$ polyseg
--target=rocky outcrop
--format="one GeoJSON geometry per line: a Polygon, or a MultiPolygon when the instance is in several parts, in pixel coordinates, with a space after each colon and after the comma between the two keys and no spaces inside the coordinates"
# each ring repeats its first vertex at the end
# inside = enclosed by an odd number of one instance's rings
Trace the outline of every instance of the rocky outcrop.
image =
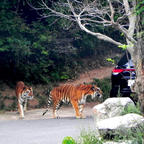
{"type": "Polygon", "coordinates": [[[120,116],[124,110],[126,110],[130,105],[134,107],[135,107],[135,106],[134,102],[129,98],[128,97],[124,98],[109,98],[105,100],[102,104],[97,105],[94,107],[93,108],[94,117],[96,121],[100,121],[100,120],[109,118],[117,116],[120,116]]]}
{"type": "MultiPolygon", "coordinates": [[[[137,134],[138,132],[143,133],[144,131],[144,117],[140,115],[132,113],[127,114],[123,115],[122,114],[123,111],[128,109],[130,107],[136,108],[134,102],[129,98],[109,98],[106,100],[101,104],[97,105],[94,108],[93,106],[93,111],[96,127],[100,136],[104,137],[102,138],[107,138],[109,139],[115,137],[115,136],[128,138],[131,136],[137,136],[137,134]]],[[[132,138],[131,140],[116,142],[106,142],[103,144],[138,144],[137,142],[133,142],[132,138]]]]}
{"type": "Polygon", "coordinates": [[[99,131],[100,135],[105,136],[107,135],[112,136],[118,135],[123,136],[129,136],[131,132],[132,133],[135,133],[139,131],[139,132],[143,133],[144,131],[144,117],[137,114],[127,114],[123,116],[120,116],[114,117],[99,121],[98,123],[97,121],[97,127],[99,131]]]}

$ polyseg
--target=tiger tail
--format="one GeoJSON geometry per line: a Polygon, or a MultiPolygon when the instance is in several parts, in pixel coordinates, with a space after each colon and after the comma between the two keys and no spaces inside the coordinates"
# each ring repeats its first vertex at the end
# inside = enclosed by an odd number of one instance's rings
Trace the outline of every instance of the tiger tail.
{"type": "Polygon", "coordinates": [[[50,94],[50,90],[48,90],[48,96],[49,94],[48,99],[47,109],[44,111],[42,115],[45,115],[49,110],[50,106],[52,102],[52,96],[50,94]]]}

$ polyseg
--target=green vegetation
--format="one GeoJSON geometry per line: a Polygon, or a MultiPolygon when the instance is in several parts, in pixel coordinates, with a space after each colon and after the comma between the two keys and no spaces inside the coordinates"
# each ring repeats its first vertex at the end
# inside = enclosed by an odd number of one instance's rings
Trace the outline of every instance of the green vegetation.
{"type": "MultiPolygon", "coordinates": [[[[25,1],[19,1],[15,0],[11,1],[7,0],[2,0],[0,3],[0,15],[1,19],[0,26],[0,79],[6,82],[15,84],[16,81],[21,80],[30,83],[43,83],[47,84],[51,82],[55,82],[64,81],[72,78],[77,76],[79,72],[89,69],[95,68],[106,64],[105,59],[106,55],[110,55],[114,52],[120,52],[120,50],[116,48],[111,44],[104,42],[103,43],[94,37],[87,34],[81,31],[76,25],[72,25],[69,21],[62,19],[57,22],[55,17],[43,19],[38,15],[36,11],[32,10],[25,1]],[[69,25],[72,28],[68,29],[69,25]]],[[[105,30],[105,32],[109,33],[116,36],[115,32],[111,30],[105,30]]],[[[101,30],[104,31],[104,29],[101,30]]]]}
{"type": "Polygon", "coordinates": [[[99,137],[95,134],[98,133],[94,131],[90,131],[82,130],[79,137],[78,136],[77,144],[103,144],[103,142],[104,141],[100,140],[100,138],[97,138],[99,137]]]}
{"type": "Polygon", "coordinates": [[[132,141],[133,144],[143,144],[143,140],[144,134],[143,134],[141,129],[140,131],[141,128],[138,129],[134,131],[136,132],[132,131],[134,132],[130,131],[128,132],[128,136],[120,135],[116,135],[112,140],[116,142],[123,141],[130,141],[128,140],[132,141]]]}
{"type": "Polygon", "coordinates": [[[101,137],[100,138],[97,134],[97,131],[91,130],[85,131],[87,130],[82,130],[79,137],[76,140],[76,144],[103,144],[105,142],[124,142],[124,141],[128,143],[130,142],[128,141],[132,141],[133,144],[143,144],[144,132],[143,134],[141,128],[138,129],[134,131],[136,132],[134,132],[130,131],[128,134],[128,136],[123,136],[119,134],[118,134],[114,136],[110,136],[106,138],[108,139],[105,139],[101,137]]]}
{"type": "MultiPolygon", "coordinates": [[[[144,0],[138,0],[138,3],[136,7],[136,14],[138,15],[143,14],[144,10],[144,5],[143,7],[144,3],[144,0]]],[[[144,21],[141,22],[144,24],[144,21]]]]}
{"type": "Polygon", "coordinates": [[[105,59],[109,62],[112,62],[112,64],[115,64],[115,60],[114,60],[110,58],[105,59]]]}
{"type": "Polygon", "coordinates": [[[62,142],[62,144],[76,144],[75,140],[71,137],[69,136],[68,136],[64,138],[62,142]]]}
{"type": "Polygon", "coordinates": [[[136,106],[130,105],[129,104],[127,108],[123,110],[122,115],[128,114],[129,113],[133,113],[140,114],[141,116],[142,112],[141,114],[139,103],[138,105],[138,102],[136,106]]]}

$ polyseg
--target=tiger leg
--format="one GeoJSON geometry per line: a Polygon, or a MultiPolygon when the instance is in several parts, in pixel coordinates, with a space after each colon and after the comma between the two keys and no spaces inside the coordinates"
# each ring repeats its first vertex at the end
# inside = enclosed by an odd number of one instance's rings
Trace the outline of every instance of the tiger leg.
{"type": "Polygon", "coordinates": [[[59,108],[60,102],[56,101],[54,102],[53,103],[53,118],[59,118],[58,114],[57,113],[57,112],[59,108]]]}
{"type": "Polygon", "coordinates": [[[83,116],[84,104],[80,104],[79,107],[79,111],[82,118],[85,118],[85,116],[83,116]]]}
{"type": "Polygon", "coordinates": [[[81,118],[81,114],[79,112],[78,102],[74,100],[71,100],[71,103],[74,109],[75,109],[76,117],[77,118],[81,118]]]}
{"type": "Polygon", "coordinates": [[[24,111],[23,106],[20,100],[18,100],[18,109],[20,116],[21,119],[25,118],[24,117],[24,111]]]}
{"type": "Polygon", "coordinates": [[[28,111],[27,110],[27,100],[26,98],[24,105],[24,112],[28,111]]]}

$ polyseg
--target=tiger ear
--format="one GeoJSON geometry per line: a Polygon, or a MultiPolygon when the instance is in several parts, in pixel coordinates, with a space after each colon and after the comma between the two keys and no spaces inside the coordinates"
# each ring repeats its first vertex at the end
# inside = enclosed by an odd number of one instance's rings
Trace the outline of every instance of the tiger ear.
{"type": "Polygon", "coordinates": [[[23,87],[23,90],[26,90],[26,87],[23,87]]]}
{"type": "Polygon", "coordinates": [[[94,90],[95,90],[95,87],[92,85],[91,89],[94,90]]]}
{"type": "Polygon", "coordinates": [[[99,90],[101,89],[97,87],[97,90],[99,90]]]}
{"type": "Polygon", "coordinates": [[[32,89],[32,87],[29,87],[29,89],[32,89]]]}

